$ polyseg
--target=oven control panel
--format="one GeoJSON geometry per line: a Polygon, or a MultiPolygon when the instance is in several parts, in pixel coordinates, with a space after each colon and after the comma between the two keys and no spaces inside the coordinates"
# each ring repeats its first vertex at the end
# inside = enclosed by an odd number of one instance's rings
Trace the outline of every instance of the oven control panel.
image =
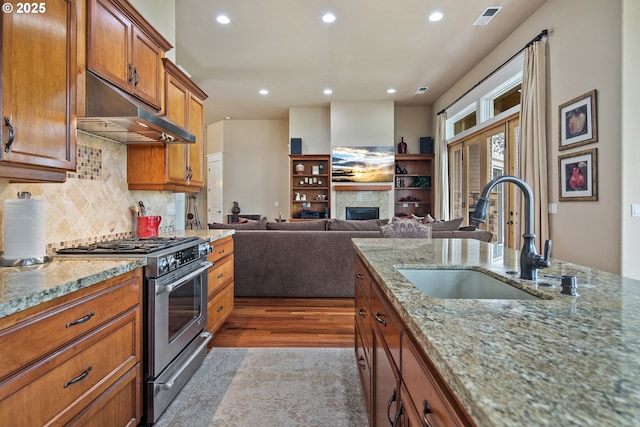
{"type": "MultiPolygon", "coordinates": [[[[210,242],[204,242],[199,244],[195,245],[166,254],[161,255],[155,258],[155,262],[157,270],[156,274],[152,274],[152,276],[161,276],[170,272],[172,272],[183,266],[199,259],[204,258],[211,252],[210,242]]],[[[153,265],[153,260],[149,263],[153,265]]]]}

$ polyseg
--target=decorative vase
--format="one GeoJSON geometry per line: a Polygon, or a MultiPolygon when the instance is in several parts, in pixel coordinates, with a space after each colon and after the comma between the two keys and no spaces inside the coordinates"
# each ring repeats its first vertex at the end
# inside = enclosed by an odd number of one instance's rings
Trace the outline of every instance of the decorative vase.
{"type": "Polygon", "coordinates": [[[299,163],[295,166],[295,170],[296,174],[301,175],[303,175],[305,171],[305,167],[304,164],[300,163],[299,163]]]}
{"type": "Polygon", "coordinates": [[[398,153],[401,154],[406,154],[407,152],[407,145],[404,141],[404,139],[405,138],[401,137],[401,141],[398,144],[398,153]]]}
{"type": "Polygon", "coordinates": [[[233,204],[233,206],[231,210],[232,214],[236,216],[240,214],[241,210],[239,206],[237,201],[234,201],[233,204]]]}

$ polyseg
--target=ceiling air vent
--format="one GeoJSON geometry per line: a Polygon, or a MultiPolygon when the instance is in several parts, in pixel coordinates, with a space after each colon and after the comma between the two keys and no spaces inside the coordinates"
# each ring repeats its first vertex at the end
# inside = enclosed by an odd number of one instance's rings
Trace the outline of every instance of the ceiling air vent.
{"type": "Polygon", "coordinates": [[[425,93],[428,89],[427,85],[422,87],[420,87],[416,90],[415,95],[421,95],[425,93]]]}
{"type": "Polygon", "coordinates": [[[495,16],[502,8],[503,7],[487,7],[482,14],[478,17],[474,23],[474,25],[487,25],[495,16]]]}

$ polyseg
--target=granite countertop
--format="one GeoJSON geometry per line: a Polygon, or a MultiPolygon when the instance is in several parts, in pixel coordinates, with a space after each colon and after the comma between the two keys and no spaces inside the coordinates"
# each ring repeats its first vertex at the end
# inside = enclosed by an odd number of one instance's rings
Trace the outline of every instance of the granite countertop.
{"type": "Polygon", "coordinates": [[[32,266],[16,267],[0,267],[0,318],[7,316],[87,287],[146,265],[146,258],[64,258],[54,256],[53,260],[47,263],[32,266]]]}
{"type": "Polygon", "coordinates": [[[553,259],[551,268],[540,270],[538,282],[521,280],[510,271],[519,270],[519,251],[469,239],[370,239],[353,239],[356,250],[362,257],[394,307],[478,426],[635,426],[640,425],[640,281],[553,259]],[[421,292],[396,270],[402,267],[425,268],[460,268],[480,270],[545,298],[537,300],[472,300],[431,298],[421,292]],[[560,275],[578,276],[578,297],[560,294],[560,275]]]}
{"type": "MultiPolygon", "coordinates": [[[[146,258],[99,258],[59,257],[54,255],[52,261],[44,264],[21,267],[0,267],[0,318],[10,315],[86,287],[146,265],[146,258]]],[[[212,230],[198,230],[175,231],[165,236],[197,236],[213,242],[233,234],[234,229],[212,230]]]]}

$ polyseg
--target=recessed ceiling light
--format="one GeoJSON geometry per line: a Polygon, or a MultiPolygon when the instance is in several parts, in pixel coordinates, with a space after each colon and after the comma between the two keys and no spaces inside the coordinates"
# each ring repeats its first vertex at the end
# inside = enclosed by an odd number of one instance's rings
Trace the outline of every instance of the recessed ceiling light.
{"type": "Polygon", "coordinates": [[[396,93],[396,90],[393,88],[389,88],[388,90],[387,88],[387,93],[390,94],[396,93]]]}
{"type": "Polygon", "coordinates": [[[219,15],[218,15],[216,19],[218,23],[223,24],[225,25],[230,23],[230,18],[227,16],[223,14],[219,15]]]}
{"type": "Polygon", "coordinates": [[[225,119],[227,120],[229,120],[233,117],[229,116],[226,116],[225,119]]]}
{"type": "Polygon", "coordinates": [[[328,88],[324,89],[323,93],[326,95],[328,95],[332,94],[332,89],[328,88]]]}
{"type": "Polygon", "coordinates": [[[438,11],[433,11],[429,16],[429,21],[434,22],[440,21],[443,17],[444,16],[442,12],[438,11]]]}
{"type": "Polygon", "coordinates": [[[269,91],[266,89],[262,89],[258,92],[262,95],[266,95],[269,94],[269,91]]]}
{"type": "Polygon", "coordinates": [[[331,12],[328,12],[324,14],[322,18],[323,22],[328,23],[332,23],[336,20],[336,16],[331,12]]]}

